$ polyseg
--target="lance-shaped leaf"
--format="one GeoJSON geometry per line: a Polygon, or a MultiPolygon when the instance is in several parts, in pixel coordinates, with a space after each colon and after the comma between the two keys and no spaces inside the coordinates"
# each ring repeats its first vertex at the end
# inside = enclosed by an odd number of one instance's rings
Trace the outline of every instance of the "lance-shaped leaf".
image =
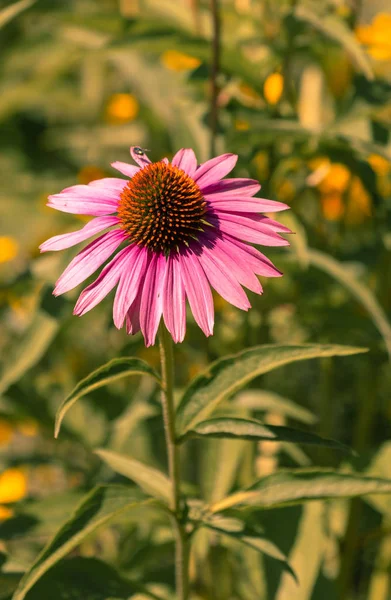
{"type": "Polygon", "coordinates": [[[130,581],[121,576],[114,568],[100,560],[78,556],[61,562],[43,576],[32,589],[28,592],[26,600],[42,600],[46,598],[52,598],[56,600],[68,600],[72,598],[103,600],[114,598],[118,600],[126,600],[138,593],[142,593],[143,597],[157,599],[157,595],[151,594],[136,582],[130,581]]]}
{"type": "Polygon", "coordinates": [[[55,425],[55,437],[57,438],[60,430],[61,424],[65,415],[78,399],[99,388],[125,377],[137,375],[150,375],[160,382],[160,377],[153,368],[149,366],[146,362],[138,358],[129,357],[131,358],[117,358],[100,367],[91,373],[77,384],[73,390],[62,403],[57,411],[55,425]]]}
{"type": "Polygon", "coordinates": [[[135,459],[110,450],[99,449],[94,452],[108,465],[116,472],[134,481],[146,493],[164,501],[167,505],[170,503],[172,487],[171,483],[168,477],[158,470],[135,459]]]}
{"type": "Polygon", "coordinates": [[[12,600],[23,600],[28,592],[43,575],[99,527],[104,525],[114,518],[129,510],[150,502],[139,490],[125,486],[111,485],[97,487],[90,492],[54,537],[46,546],[22,579],[14,595],[12,600]]]}
{"type": "Polygon", "coordinates": [[[343,286],[350,291],[365,308],[368,312],[377,328],[384,340],[389,355],[391,358],[391,326],[387,318],[387,315],[370,289],[356,278],[349,269],[329,255],[314,249],[308,249],[307,254],[310,264],[322,270],[335,279],[343,286]]]}
{"type": "Polygon", "coordinates": [[[211,413],[223,399],[236,392],[256,377],[284,365],[305,359],[335,356],[345,356],[365,352],[366,349],[348,346],[307,344],[303,345],[266,345],[251,348],[237,354],[220,359],[213,363],[209,368],[194,379],[186,390],[177,409],[177,430],[180,435],[192,428],[211,413]]]}
{"type": "Polygon", "coordinates": [[[233,507],[249,507],[265,509],[286,505],[300,504],[312,500],[340,498],[350,498],[363,495],[391,493],[391,480],[367,477],[330,470],[314,469],[299,469],[295,470],[284,470],[259,480],[248,489],[229,496],[212,506],[212,512],[218,512],[233,507]]]}
{"type": "Polygon", "coordinates": [[[200,422],[192,429],[187,431],[183,437],[178,439],[180,443],[191,437],[202,437],[242,439],[253,441],[263,441],[290,442],[327,447],[348,452],[352,452],[348,447],[335,440],[324,438],[312,433],[284,426],[275,426],[263,423],[254,419],[232,418],[215,418],[200,422]]]}
{"type": "Polygon", "coordinates": [[[223,519],[215,520],[211,518],[201,522],[202,526],[233,539],[247,546],[280,562],[285,570],[287,570],[296,580],[296,576],[292,568],[289,564],[286,555],[269,539],[264,536],[249,529],[243,521],[236,519],[237,527],[233,528],[230,523],[226,528],[223,519]]]}
{"type": "Polygon", "coordinates": [[[7,23],[34,4],[36,0],[20,0],[16,2],[5,7],[0,10],[0,28],[4,27],[7,23]]]}

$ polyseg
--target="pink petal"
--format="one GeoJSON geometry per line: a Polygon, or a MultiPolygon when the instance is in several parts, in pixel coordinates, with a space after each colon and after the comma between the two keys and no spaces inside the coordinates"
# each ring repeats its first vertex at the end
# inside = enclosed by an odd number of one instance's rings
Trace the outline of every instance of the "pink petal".
{"type": "Polygon", "coordinates": [[[216,217],[209,217],[210,222],[216,226],[221,231],[232,235],[242,240],[266,246],[285,246],[290,245],[288,241],[282,238],[269,227],[267,225],[253,221],[251,219],[234,214],[219,212],[216,217]]]}
{"type": "Polygon", "coordinates": [[[86,288],[83,291],[80,295],[74,309],[73,313],[76,315],[81,316],[92,309],[104,299],[108,295],[118,282],[126,259],[129,252],[130,248],[126,247],[117,254],[104,268],[97,279],[86,288]]]}
{"type": "Polygon", "coordinates": [[[136,297],[128,311],[126,317],[126,330],[129,335],[133,335],[140,331],[140,310],[141,300],[142,284],[141,284],[139,292],[136,297]]]}
{"type": "Polygon", "coordinates": [[[163,301],[162,299],[163,295],[162,291],[166,268],[167,264],[167,260],[164,255],[160,254],[153,254],[146,273],[142,291],[140,310],[140,322],[141,330],[144,336],[146,347],[150,346],[154,344],[158,328],[162,313],[163,301]]]}
{"type": "Polygon", "coordinates": [[[163,162],[165,164],[169,164],[169,161],[167,157],[164,158],[160,161],[163,162]]]}
{"type": "Polygon", "coordinates": [[[61,193],[49,196],[49,201],[47,205],[57,210],[68,213],[101,216],[116,212],[118,204],[119,194],[108,188],[97,188],[93,186],[85,185],[77,185],[64,189],[61,193]]]}
{"type": "Polygon", "coordinates": [[[126,233],[121,230],[115,230],[104,234],[85,247],[71,262],[57,281],[55,289],[53,293],[57,296],[66,292],[74,288],[86,279],[103,264],[126,238],[126,233]]]}
{"type": "Polygon", "coordinates": [[[197,169],[193,178],[195,182],[199,185],[202,190],[207,186],[208,186],[227,175],[234,167],[238,159],[237,155],[231,154],[224,154],[209,160],[204,163],[197,169]]]}
{"type": "Polygon", "coordinates": [[[248,265],[256,274],[268,277],[280,277],[282,274],[266,256],[253,247],[246,244],[227,234],[223,234],[222,238],[225,244],[225,248],[228,247],[240,260],[245,261],[248,265]]]}
{"type": "Polygon", "coordinates": [[[183,341],[186,329],[186,307],[185,290],[181,275],[181,269],[178,257],[172,254],[168,259],[163,291],[163,310],[164,320],[167,327],[172,336],[175,343],[179,343],[183,341]]]}
{"type": "Polygon", "coordinates": [[[261,186],[258,181],[246,178],[229,178],[218,181],[207,186],[203,190],[204,195],[222,195],[224,199],[226,194],[233,197],[240,197],[241,195],[252,196],[260,190],[261,186]]]}
{"type": "Polygon", "coordinates": [[[241,198],[236,194],[231,196],[227,193],[222,195],[218,194],[204,194],[205,198],[213,209],[218,210],[232,212],[277,212],[288,209],[289,206],[279,202],[265,199],[249,197],[244,196],[241,198]]]}
{"type": "Polygon", "coordinates": [[[179,254],[179,259],[183,282],[192,312],[196,321],[206,336],[213,335],[214,315],[214,309],[212,296],[209,283],[198,259],[191,251],[185,250],[179,254]]]}
{"type": "Polygon", "coordinates": [[[126,314],[138,293],[145,274],[148,262],[148,252],[143,248],[134,244],[128,253],[126,262],[123,267],[123,273],[120,280],[115,297],[113,307],[113,318],[115,326],[119,329],[122,327],[126,314]]]}
{"type": "Polygon", "coordinates": [[[143,168],[149,164],[151,164],[151,161],[142,149],[136,146],[137,147],[131,147],[130,149],[130,153],[133,160],[142,168],[143,168]],[[142,154],[139,154],[138,151],[142,151],[142,154]]]}
{"type": "Polygon", "coordinates": [[[194,151],[191,149],[180,149],[175,155],[172,160],[172,164],[183,170],[185,173],[191,177],[193,177],[196,171],[197,167],[197,160],[194,151]]]}
{"type": "Polygon", "coordinates": [[[232,275],[232,273],[225,262],[219,259],[214,248],[209,248],[208,245],[204,245],[199,255],[199,260],[211,285],[224,299],[241,309],[248,310],[251,306],[245,293],[236,279],[232,275]]]}
{"type": "Polygon", "coordinates": [[[40,247],[41,252],[62,250],[73,246],[104,230],[105,229],[119,223],[119,219],[114,216],[109,216],[105,217],[98,217],[93,219],[89,222],[80,230],[70,233],[58,235],[51,238],[44,242],[40,247]]]}
{"type": "Polygon", "coordinates": [[[91,181],[88,185],[93,187],[100,188],[105,188],[110,189],[114,191],[118,194],[120,194],[128,181],[120,178],[102,178],[102,179],[91,181]]]}
{"type": "Polygon", "coordinates": [[[128,177],[131,178],[140,170],[140,167],[123,162],[120,161],[116,161],[112,163],[111,164],[112,167],[128,177]]]}
{"type": "MultiPolygon", "coordinates": [[[[225,264],[229,272],[236,278],[238,282],[254,292],[260,294],[263,292],[261,284],[255,274],[254,269],[249,266],[245,253],[241,252],[238,248],[228,243],[225,239],[215,236],[213,240],[213,247],[212,252],[219,260],[225,264]]],[[[206,243],[211,243],[209,239],[206,243]]]]}

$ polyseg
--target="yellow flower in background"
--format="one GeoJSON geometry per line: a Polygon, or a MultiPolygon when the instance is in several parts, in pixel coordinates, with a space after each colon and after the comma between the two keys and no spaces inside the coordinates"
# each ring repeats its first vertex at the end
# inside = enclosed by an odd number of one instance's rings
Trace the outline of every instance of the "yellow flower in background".
{"type": "Polygon", "coordinates": [[[38,434],[39,430],[38,424],[35,420],[31,419],[25,419],[25,420],[18,422],[16,426],[19,433],[26,437],[34,437],[38,434]]]}
{"type": "Polygon", "coordinates": [[[125,93],[119,93],[112,95],[108,102],[106,109],[106,119],[109,123],[116,124],[120,124],[129,122],[133,120],[137,117],[139,110],[139,105],[137,100],[133,95],[125,93]]]}
{"type": "Polygon", "coordinates": [[[192,56],[175,50],[167,50],[162,54],[160,58],[163,65],[168,69],[179,72],[190,70],[193,70],[200,66],[201,62],[198,58],[192,56]]]}
{"type": "Polygon", "coordinates": [[[2,446],[6,445],[10,442],[12,438],[14,433],[14,429],[10,423],[6,420],[4,419],[0,419],[0,446],[2,446]]]}
{"type": "Polygon", "coordinates": [[[0,522],[6,520],[10,518],[14,515],[14,511],[10,508],[5,506],[1,506],[0,504],[0,522]]]}
{"type": "Polygon", "coordinates": [[[323,216],[330,221],[339,221],[344,214],[345,208],[342,195],[337,191],[323,195],[321,199],[321,204],[323,216]]]}
{"type": "Polygon", "coordinates": [[[370,25],[361,25],[356,28],[356,36],[361,43],[366,46],[369,54],[376,60],[383,61],[387,61],[391,60],[391,14],[383,13],[379,13],[375,17],[370,25]]]}
{"type": "Polygon", "coordinates": [[[323,178],[321,180],[318,185],[318,188],[322,194],[327,194],[336,192],[343,193],[347,188],[350,180],[351,174],[348,168],[344,165],[340,163],[331,163],[323,178]]]}
{"type": "Polygon", "coordinates": [[[368,161],[370,165],[377,175],[382,176],[386,176],[391,170],[391,162],[381,156],[376,154],[369,155],[368,161]]]}
{"type": "Polygon", "coordinates": [[[346,223],[349,225],[358,225],[364,222],[372,213],[372,199],[359,177],[354,176],[349,189],[348,196],[345,218],[346,223]]]}
{"type": "Polygon", "coordinates": [[[0,236],[0,263],[4,263],[12,261],[19,253],[19,245],[16,239],[12,237],[8,236],[0,236]]]}
{"type": "Polygon", "coordinates": [[[95,180],[101,179],[107,176],[106,172],[102,169],[96,166],[92,165],[86,165],[79,171],[77,176],[80,184],[86,185],[95,180]]]}
{"type": "Polygon", "coordinates": [[[292,182],[291,181],[286,179],[278,186],[277,195],[277,196],[281,202],[282,201],[289,203],[294,199],[296,192],[295,188],[292,182]]]}
{"type": "Polygon", "coordinates": [[[257,176],[260,180],[266,179],[269,175],[269,155],[264,151],[260,151],[256,153],[252,160],[253,164],[255,165],[257,176]]]}
{"type": "Polygon", "coordinates": [[[284,87],[284,79],[281,73],[276,72],[269,75],[265,80],[263,90],[265,99],[270,105],[274,105],[278,103],[282,95],[284,87]]]}
{"type": "Polygon", "coordinates": [[[2,473],[0,476],[0,504],[5,504],[17,502],[25,497],[27,493],[27,479],[23,470],[18,468],[10,468],[2,473]]]}

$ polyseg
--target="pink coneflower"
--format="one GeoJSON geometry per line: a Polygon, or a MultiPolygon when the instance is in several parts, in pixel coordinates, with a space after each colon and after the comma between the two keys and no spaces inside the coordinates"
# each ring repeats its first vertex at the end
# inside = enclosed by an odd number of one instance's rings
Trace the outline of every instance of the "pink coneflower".
{"type": "Polygon", "coordinates": [[[287,208],[286,204],[252,197],[261,188],[257,181],[244,178],[222,179],[235,167],[237,155],[224,154],[199,165],[192,149],[180,149],[170,163],[167,159],[152,164],[141,148],[132,147],[129,152],[138,166],[116,161],[111,165],[129,179],[107,178],[64,189],[61,193],[50,196],[48,205],[60,211],[95,216],[81,230],[53,237],[40,246],[42,252],[69,248],[109,228],[107,232],[92,241],[73,259],[57,282],[54,294],[59,295],[73,289],[88,278],[116,252],[115,256],[105,266],[96,280],[83,290],[75,306],[74,314],[81,316],[99,303],[117,285],[113,309],[114,324],[120,329],[126,320],[127,333],[134,334],[141,329],[147,346],[154,344],[161,316],[176,343],[183,341],[186,327],[186,296],[196,321],[207,337],[213,333],[214,313],[211,287],[234,306],[246,310],[251,307],[242,285],[261,295],[263,289],[256,275],[274,277],[282,275],[267,258],[246,242],[269,246],[285,246],[289,243],[278,234],[290,230],[259,212],[278,212],[287,208]]]}

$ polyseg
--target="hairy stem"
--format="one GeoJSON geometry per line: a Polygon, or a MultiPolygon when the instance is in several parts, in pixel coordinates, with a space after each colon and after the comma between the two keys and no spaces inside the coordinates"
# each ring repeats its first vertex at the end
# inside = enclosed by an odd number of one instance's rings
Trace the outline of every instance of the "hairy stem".
{"type": "Polygon", "coordinates": [[[167,451],[169,475],[172,488],[170,508],[172,517],[175,539],[176,593],[178,600],[187,600],[189,591],[188,572],[188,539],[182,519],[182,511],[180,489],[180,464],[179,447],[176,443],[175,425],[174,388],[174,364],[172,339],[164,324],[160,325],[159,333],[162,379],[163,388],[162,395],[162,402],[165,436],[167,451]]]}

